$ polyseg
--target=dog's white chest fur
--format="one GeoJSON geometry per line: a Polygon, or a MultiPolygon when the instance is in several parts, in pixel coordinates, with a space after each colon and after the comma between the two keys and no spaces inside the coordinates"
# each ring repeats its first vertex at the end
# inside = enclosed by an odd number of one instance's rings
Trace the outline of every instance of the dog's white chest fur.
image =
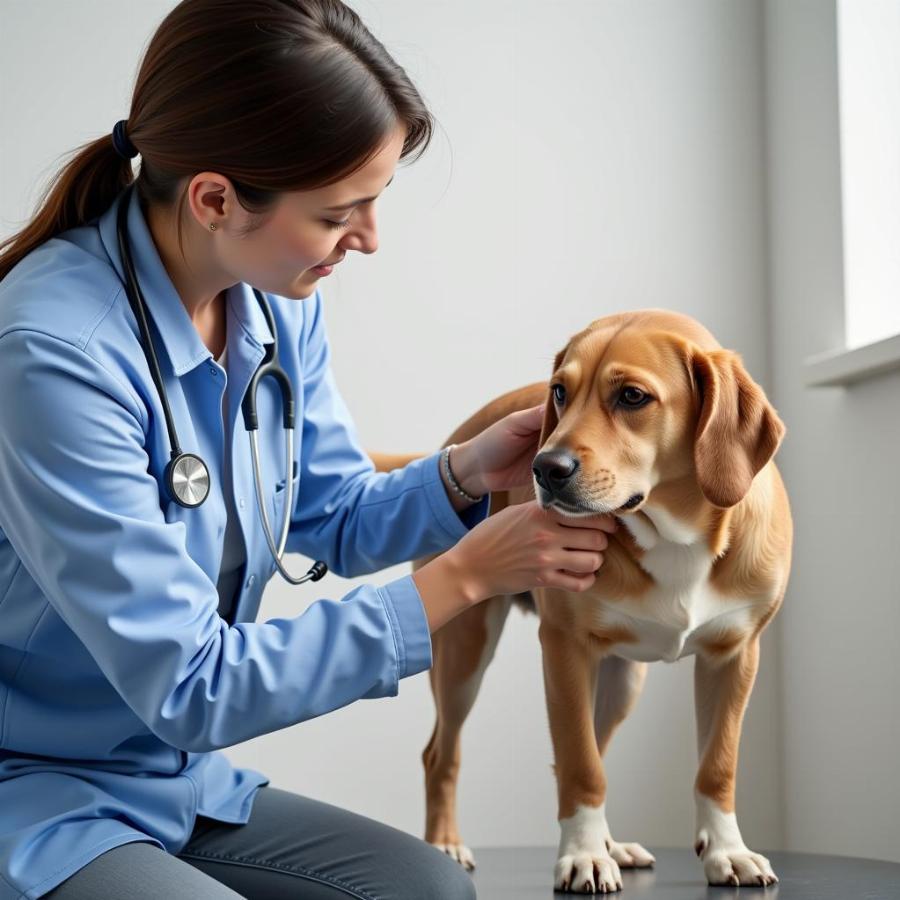
{"type": "Polygon", "coordinates": [[[734,628],[746,628],[750,624],[752,601],[726,598],[709,585],[709,573],[714,560],[701,534],[687,527],[660,508],[647,505],[642,510],[652,522],[655,529],[638,517],[626,516],[621,520],[645,552],[640,564],[654,579],[656,584],[648,593],[637,599],[604,600],[601,605],[602,624],[624,626],[638,638],[637,642],[616,644],[611,650],[614,654],[638,661],[675,661],[696,652],[699,639],[712,637],[734,628]]]}

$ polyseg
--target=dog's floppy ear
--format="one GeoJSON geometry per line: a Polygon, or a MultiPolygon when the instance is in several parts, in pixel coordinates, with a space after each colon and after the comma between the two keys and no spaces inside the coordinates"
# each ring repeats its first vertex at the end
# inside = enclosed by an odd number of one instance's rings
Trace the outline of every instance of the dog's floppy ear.
{"type": "Polygon", "coordinates": [[[689,357],[689,370],[701,400],[701,406],[694,443],[694,457],[698,483],[706,499],[717,507],[732,507],[746,495],[754,477],[775,454],[785,434],[785,426],[763,392],[746,371],[739,354],[725,349],[706,351],[694,346],[689,357]]]}
{"type": "MultiPolygon", "coordinates": [[[[538,445],[539,449],[542,448],[549,437],[558,425],[558,420],[553,399],[553,393],[550,389],[551,381],[548,385],[547,397],[546,399],[542,429],[538,445]]],[[[566,353],[568,345],[556,354],[551,373],[551,377],[561,365],[566,353]]]]}

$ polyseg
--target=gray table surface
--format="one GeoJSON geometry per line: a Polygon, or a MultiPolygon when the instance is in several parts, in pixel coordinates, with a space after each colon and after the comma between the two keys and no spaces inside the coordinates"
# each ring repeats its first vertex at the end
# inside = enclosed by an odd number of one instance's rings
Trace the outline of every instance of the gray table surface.
{"type": "MultiPolygon", "coordinates": [[[[605,896],[628,900],[721,900],[725,898],[777,900],[900,900],[900,864],[860,858],[760,850],[771,862],[780,883],[766,887],[750,886],[735,887],[707,885],[700,861],[690,849],[648,847],[657,860],[653,869],[622,869],[623,890],[605,896]]],[[[479,900],[560,900],[591,895],[553,892],[552,876],[556,855],[555,847],[473,848],[477,866],[472,875],[479,900]]]]}

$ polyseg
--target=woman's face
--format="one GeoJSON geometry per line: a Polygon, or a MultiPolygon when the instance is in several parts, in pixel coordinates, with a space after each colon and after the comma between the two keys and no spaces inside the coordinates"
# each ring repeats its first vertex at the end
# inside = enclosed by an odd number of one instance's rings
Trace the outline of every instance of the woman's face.
{"type": "Polygon", "coordinates": [[[312,295],[320,279],[330,274],[332,266],[339,265],[350,250],[373,254],[378,246],[375,209],[375,200],[392,179],[403,146],[405,131],[399,127],[365,166],[340,181],[320,189],[283,193],[261,227],[242,236],[240,229],[254,221],[255,217],[240,206],[230,182],[211,173],[198,173],[189,185],[188,198],[194,216],[209,236],[214,266],[227,275],[231,283],[243,281],[267,292],[294,299],[303,299],[312,295]],[[208,229],[211,221],[217,225],[215,232],[208,229]]]}

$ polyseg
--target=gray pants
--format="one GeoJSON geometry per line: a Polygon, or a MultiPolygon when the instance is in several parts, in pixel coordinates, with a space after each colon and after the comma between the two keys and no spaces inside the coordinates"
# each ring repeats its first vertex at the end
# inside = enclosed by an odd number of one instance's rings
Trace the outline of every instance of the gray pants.
{"type": "Polygon", "coordinates": [[[374,820],[319,801],[265,785],[257,793],[249,821],[244,825],[233,825],[198,816],[191,838],[180,854],[173,855],[148,842],[132,842],[106,851],[44,896],[50,900],[161,900],[233,900],[240,897],[262,900],[294,898],[305,900],[336,900],[348,897],[364,900],[470,900],[476,896],[472,879],[459,863],[417,837],[374,820]]]}

